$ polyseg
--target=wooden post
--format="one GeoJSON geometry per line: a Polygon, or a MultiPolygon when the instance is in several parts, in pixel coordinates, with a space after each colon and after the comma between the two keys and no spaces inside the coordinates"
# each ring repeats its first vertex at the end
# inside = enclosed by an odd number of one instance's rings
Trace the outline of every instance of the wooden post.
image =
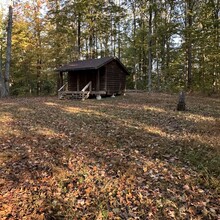
{"type": "Polygon", "coordinates": [[[107,91],[107,68],[105,66],[105,91],[107,91]]]}
{"type": "Polygon", "coordinates": [[[100,73],[99,69],[98,69],[96,81],[96,90],[99,91],[100,91],[100,73]]]}
{"type": "Polygon", "coordinates": [[[57,79],[57,90],[59,90],[63,85],[63,73],[61,72],[59,72],[57,79]]]}
{"type": "Polygon", "coordinates": [[[60,72],[60,78],[61,86],[65,85],[64,84],[63,77],[63,72],[60,72]]]}
{"type": "Polygon", "coordinates": [[[77,91],[79,91],[79,73],[77,71],[77,91]]]}
{"type": "Polygon", "coordinates": [[[185,105],[186,107],[185,100],[185,95],[183,91],[181,91],[179,95],[179,100],[177,106],[177,111],[185,111],[186,109],[185,105]]]}

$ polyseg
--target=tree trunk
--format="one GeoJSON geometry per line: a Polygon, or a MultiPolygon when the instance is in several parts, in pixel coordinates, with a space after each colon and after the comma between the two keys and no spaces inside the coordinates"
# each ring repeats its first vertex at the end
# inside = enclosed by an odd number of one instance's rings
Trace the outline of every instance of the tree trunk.
{"type": "Polygon", "coordinates": [[[149,26],[148,30],[149,32],[148,49],[148,91],[151,92],[152,88],[151,89],[152,85],[152,7],[152,3],[150,0],[149,13],[149,26]]]}
{"type": "Polygon", "coordinates": [[[12,30],[12,18],[13,10],[11,4],[9,7],[9,15],[7,31],[7,41],[6,56],[5,73],[5,92],[4,96],[9,96],[9,85],[10,71],[11,55],[11,46],[12,30]]]}
{"type": "Polygon", "coordinates": [[[2,69],[2,40],[0,43],[0,98],[3,97],[4,97],[5,93],[5,87],[3,74],[2,69]]]}
{"type": "MultiPolygon", "coordinates": [[[[220,40],[219,31],[219,19],[220,11],[219,7],[220,1],[218,0],[216,2],[213,0],[211,2],[213,9],[213,25],[215,38],[214,41],[214,46],[216,49],[216,51],[219,51],[219,44],[220,40]]],[[[213,84],[212,82],[213,87],[212,92],[217,92],[218,90],[218,86],[219,74],[218,67],[219,65],[218,58],[216,55],[214,59],[213,72],[213,84]]]]}
{"type": "Polygon", "coordinates": [[[187,0],[186,5],[186,26],[187,30],[186,37],[186,43],[187,47],[186,51],[187,55],[187,85],[188,89],[191,89],[192,83],[192,45],[191,32],[193,20],[192,15],[193,8],[193,4],[192,0],[187,0]]]}
{"type": "Polygon", "coordinates": [[[40,81],[41,75],[41,68],[42,62],[40,58],[38,61],[37,59],[37,96],[39,96],[41,91],[41,79],[40,81]]]}
{"type": "Polygon", "coordinates": [[[78,59],[81,59],[81,15],[79,12],[78,16],[77,25],[78,26],[77,31],[77,36],[78,40],[77,38],[78,48],[78,59]]]}
{"type": "Polygon", "coordinates": [[[133,65],[134,73],[133,77],[134,89],[137,90],[137,82],[138,76],[137,57],[136,59],[137,55],[136,42],[136,33],[137,25],[136,21],[137,23],[136,14],[136,6],[135,1],[132,5],[133,21],[133,37],[134,41],[133,39],[134,56],[134,60],[133,65]]]}

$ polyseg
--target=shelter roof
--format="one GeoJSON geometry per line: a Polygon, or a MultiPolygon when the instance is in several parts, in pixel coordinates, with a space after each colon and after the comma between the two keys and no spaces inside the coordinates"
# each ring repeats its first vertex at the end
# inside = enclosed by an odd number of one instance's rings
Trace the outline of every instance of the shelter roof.
{"type": "Polygon", "coordinates": [[[92,70],[98,69],[114,60],[116,60],[118,63],[126,73],[127,75],[128,73],[128,72],[125,67],[120,61],[118,58],[114,57],[106,57],[102,58],[96,59],[80,60],[76,61],[66,64],[62,66],[55,70],[61,72],[76,71],[83,70],[87,70],[94,69],[92,70]]]}

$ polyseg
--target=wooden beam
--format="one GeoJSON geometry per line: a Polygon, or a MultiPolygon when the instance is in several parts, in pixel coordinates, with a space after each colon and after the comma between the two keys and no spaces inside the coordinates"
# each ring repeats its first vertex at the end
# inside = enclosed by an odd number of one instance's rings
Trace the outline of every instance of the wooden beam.
{"type": "Polygon", "coordinates": [[[79,73],[77,73],[77,91],[79,91],[79,73]]]}
{"type": "Polygon", "coordinates": [[[59,72],[57,79],[57,90],[60,89],[63,85],[63,72],[59,72]]]}
{"type": "Polygon", "coordinates": [[[100,70],[98,69],[96,77],[96,90],[99,91],[100,89],[100,70]]]}
{"type": "Polygon", "coordinates": [[[63,78],[63,72],[60,72],[60,81],[62,87],[64,83],[63,78]]]}
{"type": "Polygon", "coordinates": [[[105,81],[105,83],[104,86],[105,84],[104,88],[106,92],[107,90],[107,67],[103,67],[105,68],[105,77],[104,75],[105,81]]]}

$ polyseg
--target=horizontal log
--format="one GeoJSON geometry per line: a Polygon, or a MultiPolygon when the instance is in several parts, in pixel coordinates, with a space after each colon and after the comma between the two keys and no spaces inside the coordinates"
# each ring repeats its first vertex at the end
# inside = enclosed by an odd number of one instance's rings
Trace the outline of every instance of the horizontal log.
{"type": "MultiPolygon", "coordinates": [[[[62,94],[68,94],[66,95],[71,94],[83,94],[86,92],[80,91],[63,91],[62,94]]],[[[98,95],[98,94],[102,95],[106,94],[106,91],[91,91],[90,94],[93,95],[98,95]]]]}

